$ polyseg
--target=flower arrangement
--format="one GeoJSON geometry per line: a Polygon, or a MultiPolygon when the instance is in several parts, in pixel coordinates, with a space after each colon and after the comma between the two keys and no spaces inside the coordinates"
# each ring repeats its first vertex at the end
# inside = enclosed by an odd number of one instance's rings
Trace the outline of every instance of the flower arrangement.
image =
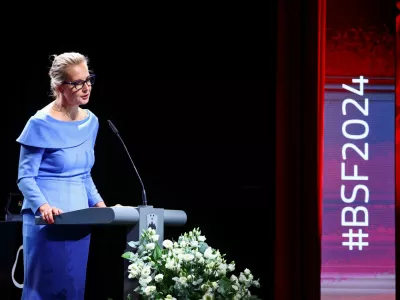
{"type": "Polygon", "coordinates": [[[250,294],[250,287],[260,287],[259,279],[255,281],[250,270],[246,269],[237,276],[228,274],[235,270],[235,262],[227,263],[223,255],[217,250],[205,244],[206,237],[201,235],[201,231],[197,228],[180,236],[177,241],[164,240],[161,248],[158,242],[159,238],[154,229],[150,228],[142,232],[140,241],[127,243],[137,251],[133,252],[129,251],[124,253],[122,257],[130,261],[128,269],[128,278],[138,280],[138,286],[134,291],[141,295],[144,299],[241,299],[260,299],[250,294]]]}

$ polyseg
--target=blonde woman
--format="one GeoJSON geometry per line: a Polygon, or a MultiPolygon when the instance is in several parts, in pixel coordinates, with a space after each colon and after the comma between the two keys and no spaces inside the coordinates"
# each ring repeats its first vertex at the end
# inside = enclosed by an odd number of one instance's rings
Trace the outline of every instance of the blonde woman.
{"type": "Polygon", "coordinates": [[[23,222],[24,282],[22,299],[30,300],[41,299],[84,299],[86,272],[90,235],[89,229],[46,225],[35,225],[35,216],[40,216],[49,224],[54,223],[54,216],[70,211],[92,207],[106,207],[91,177],[91,169],[95,163],[94,146],[99,126],[98,118],[90,110],[79,107],[88,103],[96,75],[90,73],[88,67],[88,58],[79,53],[71,52],[53,56],[53,61],[49,72],[51,91],[55,99],[45,107],[39,110],[29,119],[17,140],[20,144],[20,155],[18,171],[18,186],[24,197],[22,209],[23,222]]]}

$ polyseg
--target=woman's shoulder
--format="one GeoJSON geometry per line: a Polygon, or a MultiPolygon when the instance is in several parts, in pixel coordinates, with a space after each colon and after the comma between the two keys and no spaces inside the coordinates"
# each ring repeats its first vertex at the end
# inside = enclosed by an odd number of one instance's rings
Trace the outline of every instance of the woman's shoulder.
{"type": "Polygon", "coordinates": [[[76,146],[80,144],[97,133],[98,127],[98,119],[96,115],[89,110],[87,110],[87,117],[81,120],[73,121],[65,121],[59,120],[53,117],[47,112],[45,108],[42,108],[30,117],[17,140],[18,143],[43,148],[66,148],[76,146]]]}

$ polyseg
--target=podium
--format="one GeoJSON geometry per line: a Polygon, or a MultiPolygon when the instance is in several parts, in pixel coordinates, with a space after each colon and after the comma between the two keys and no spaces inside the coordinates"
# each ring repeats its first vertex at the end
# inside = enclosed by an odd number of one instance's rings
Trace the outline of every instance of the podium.
{"type": "MultiPolygon", "coordinates": [[[[164,227],[184,226],[187,220],[187,216],[184,211],[159,208],[155,208],[152,206],[140,206],[136,207],[122,206],[116,206],[112,207],[88,208],[64,213],[54,217],[54,223],[47,226],[81,226],[85,227],[90,226],[92,232],[96,228],[105,228],[112,234],[106,234],[100,230],[98,242],[100,247],[92,249],[92,242],[90,252],[99,252],[92,257],[101,257],[100,252],[104,249],[114,248],[120,254],[112,257],[103,257],[92,262],[93,269],[88,271],[88,275],[93,274],[93,284],[86,292],[88,298],[105,299],[112,298],[113,300],[120,299],[126,299],[127,295],[133,292],[138,283],[132,279],[128,279],[128,275],[127,268],[130,262],[120,256],[126,251],[133,251],[127,243],[131,241],[138,241],[142,232],[148,228],[153,228],[159,236],[159,244],[161,248],[164,237],[164,227]],[[104,260],[108,260],[109,264],[112,264],[112,271],[118,274],[110,274],[105,272],[101,275],[104,260]],[[111,284],[115,286],[107,288],[101,284],[111,284]],[[110,280],[104,280],[110,276],[110,280]],[[112,281],[118,278],[118,282],[112,281]],[[123,279],[118,276],[124,276],[123,279]]],[[[38,215],[34,221],[38,225],[46,225],[45,221],[38,215]]],[[[133,295],[132,299],[139,299],[137,296],[133,295]]],[[[88,264],[90,266],[90,256],[88,264]]]]}

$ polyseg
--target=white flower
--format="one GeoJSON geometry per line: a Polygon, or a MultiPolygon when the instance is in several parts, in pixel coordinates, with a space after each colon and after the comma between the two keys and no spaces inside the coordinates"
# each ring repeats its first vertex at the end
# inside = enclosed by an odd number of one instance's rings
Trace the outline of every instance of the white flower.
{"type": "Polygon", "coordinates": [[[179,280],[180,283],[185,286],[187,285],[187,278],[185,277],[180,277],[179,280]]]}
{"type": "Polygon", "coordinates": [[[183,258],[184,254],[182,253],[178,253],[180,254],[176,254],[178,255],[176,256],[179,262],[182,262],[183,260],[183,258]]]}
{"type": "Polygon", "coordinates": [[[183,249],[179,248],[175,248],[173,249],[172,250],[175,255],[183,254],[183,249]]]}
{"type": "Polygon", "coordinates": [[[173,245],[172,241],[168,240],[164,240],[162,244],[163,246],[164,247],[168,249],[172,249],[173,245]]]}
{"type": "Polygon", "coordinates": [[[133,263],[128,266],[129,275],[128,273],[128,278],[135,278],[139,277],[140,273],[140,269],[136,263],[133,263]]]}
{"type": "Polygon", "coordinates": [[[246,279],[245,283],[245,287],[248,288],[252,285],[252,280],[248,279],[246,279]]]}
{"type": "Polygon", "coordinates": [[[215,273],[216,273],[216,276],[226,275],[226,270],[222,269],[218,269],[215,273]]]}
{"type": "Polygon", "coordinates": [[[246,277],[242,274],[240,274],[239,278],[239,282],[244,283],[246,281],[246,277]]]}
{"type": "Polygon", "coordinates": [[[213,300],[214,298],[214,294],[210,292],[209,292],[205,293],[205,294],[202,299],[207,300],[213,300]]]}
{"type": "Polygon", "coordinates": [[[214,263],[216,262],[211,262],[207,264],[207,268],[213,269],[216,264],[214,263]]]}
{"type": "Polygon", "coordinates": [[[228,270],[232,272],[233,271],[235,270],[235,264],[229,264],[228,266],[228,270]]]}
{"type": "Polygon", "coordinates": [[[151,295],[155,290],[156,292],[156,287],[154,286],[147,286],[144,291],[146,295],[151,295]]]}
{"type": "Polygon", "coordinates": [[[151,273],[151,268],[147,266],[145,267],[141,270],[141,275],[142,277],[146,277],[150,275],[151,273]]]}
{"type": "Polygon", "coordinates": [[[166,269],[174,270],[176,265],[175,262],[175,260],[173,259],[167,258],[166,264],[165,265],[166,269]]]}
{"type": "Polygon", "coordinates": [[[139,269],[137,264],[133,263],[128,266],[128,270],[136,270],[137,271],[139,269]]]}
{"type": "Polygon", "coordinates": [[[207,259],[214,259],[215,257],[215,255],[212,255],[213,249],[210,247],[208,247],[204,253],[204,257],[207,259]]]}
{"type": "Polygon", "coordinates": [[[194,255],[187,253],[188,254],[183,254],[183,260],[187,262],[192,261],[194,259],[194,255]]]}
{"type": "Polygon", "coordinates": [[[158,241],[159,239],[159,235],[154,235],[151,237],[154,242],[158,241]]]}
{"type": "Polygon", "coordinates": [[[223,295],[223,290],[219,285],[221,279],[230,278],[233,295],[229,295],[229,299],[248,299],[252,293],[248,290],[252,287],[260,287],[259,281],[254,279],[249,268],[235,276],[227,273],[235,271],[235,260],[228,264],[225,258],[225,254],[221,254],[219,250],[211,247],[205,243],[206,237],[201,235],[201,231],[197,229],[179,236],[176,242],[167,239],[162,242],[163,250],[156,253],[153,251],[158,245],[160,237],[155,230],[148,228],[141,236],[140,241],[127,243],[137,245],[140,249],[135,253],[128,251],[122,256],[129,261],[127,269],[127,278],[138,280],[139,286],[135,291],[147,299],[155,299],[158,294],[158,299],[171,300],[178,300],[173,296],[176,291],[182,297],[192,294],[198,294],[200,299],[225,299],[227,295],[223,295]],[[172,276],[172,283],[169,281],[172,276]]]}
{"type": "Polygon", "coordinates": [[[155,243],[149,243],[147,244],[146,245],[146,249],[150,250],[154,250],[155,246],[155,243]]]}
{"type": "Polygon", "coordinates": [[[140,285],[142,286],[146,286],[152,281],[152,277],[150,276],[146,276],[148,277],[140,277],[139,282],[140,285]]]}
{"type": "Polygon", "coordinates": [[[221,264],[220,264],[218,268],[220,268],[218,269],[225,272],[224,274],[225,274],[228,266],[226,265],[228,264],[223,264],[225,263],[221,264]]]}
{"type": "Polygon", "coordinates": [[[259,288],[260,286],[259,281],[257,280],[255,281],[253,281],[252,284],[253,286],[259,288]]]}

